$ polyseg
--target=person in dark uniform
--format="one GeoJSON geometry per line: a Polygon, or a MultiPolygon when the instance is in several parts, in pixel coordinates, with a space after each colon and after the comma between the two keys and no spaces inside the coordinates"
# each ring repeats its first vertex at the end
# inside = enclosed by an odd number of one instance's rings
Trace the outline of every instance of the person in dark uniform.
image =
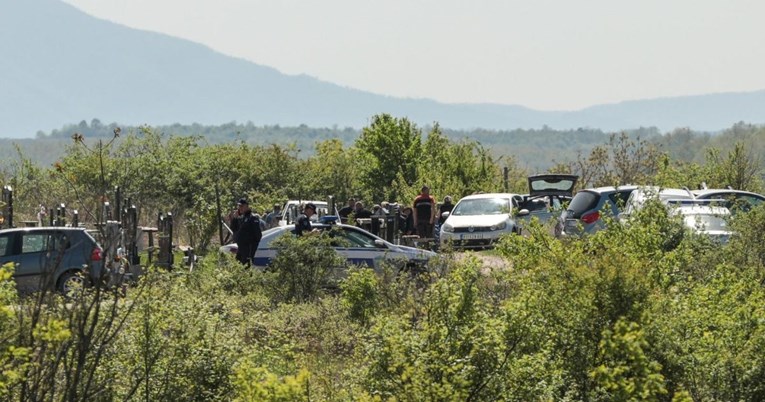
{"type": "Polygon", "coordinates": [[[252,263],[260,241],[262,237],[260,219],[253,215],[246,198],[241,198],[237,204],[237,208],[232,219],[231,225],[231,229],[234,235],[234,241],[237,245],[237,250],[236,259],[246,266],[248,266],[252,263]]]}
{"type": "Polygon", "coordinates": [[[400,231],[402,235],[414,235],[415,231],[414,223],[412,213],[412,207],[406,206],[400,211],[398,216],[399,222],[398,226],[400,231]]]}
{"type": "Polygon", "coordinates": [[[441,226],[445,221],[447,219],[443,216],[444,212],[448,212],[451,213],[454,207],[454,205],[452,202],[452,197],[447,195],[444,199],[443,203],[440,205],[439,210],[438,221],[441,226]]]}
{"type": "Polygon", "coordinates": [[[295,231],[294,231],[297,236],[301,236],[305,232],[309,233],[313,232],[310,219],[316,212],[316,206],[312,203],[308,203],[303,207],[303,212],[298,218],[295,224],[295,231]]]}
{"type": "Polygon", "coordinates": [[[348,204],[342,208],[338,211],[338,214],[341,220],[341,223],[348,223],[348,218],[350,214],[354,212],[354,208],[356,201],[353,197],[348,199],[348,204]]]}
{"type": "Polygon", "coordinates": [[[429,238],[433,237],[433,229],[435,221],[436,211],[436,201],[430,194],[430,190],[428,186],[424,185],[421,189],[421,193],[414,199],[413,206],[413,218],[417,234],[421,238],[429,238]]]}

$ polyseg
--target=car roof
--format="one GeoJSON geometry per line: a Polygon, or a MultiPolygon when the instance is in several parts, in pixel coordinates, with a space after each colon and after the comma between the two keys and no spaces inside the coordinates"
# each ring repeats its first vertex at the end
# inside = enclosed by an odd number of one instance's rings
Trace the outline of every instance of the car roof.
{"type": "MultiPolygon", "coordinates": [[[[349,225],[340,223],[322,223],[312,222],[311,227],[315,229],[330,229],[334,227],[337,227],[363,231],[379,239],[379,237],[363,229],[353,225],[349,225]]],[[[263,232],[263,237],[271,237],[275,235],[281,234],[285,232],[290,232],[295,229],[295,225],[289,224],[291,225],[279,226],[275,227],[267,230],[263,232]]]]}
{"type": "Polygon", "coordinates": [[[480,194],[474,194],[463,197],[458,201],[467,200],[480,199],[501,198],[505,198],[522,197],[522,194],[508,193],[482,193],[480,194]]]}
{"type": "Polygon", "coordinates": [[[87,228],[75,227],[51,226],[45,226],[41,227],[24,227],[4,229],[0,229],[0,233],[21,232],[36,232],[49,231],[53,230],[58,231],[85,232],[87,228]]]}
{"type": "Polygon", "coordinates": [[[693,190],[692,193],[699,197],[710,196],[708,195],[725,194],[737,194],[748,195],[753,196],[757,198],[765,199],[765,197],[761,194],[756,193],[742,190],[726,189],[704,189],[702,190],[693,190]]]}
{"type": "Polygon", "coordinates": [[[313,200],[289,200],[285,203],[288,204],[292,204],[297,205],[309,203],[324,205],[327,205],[328,203],[327,201],[313,200]]]}
{"type": "Polygon", "coordinates": [[[593,192],[600,193],[607,193],[621,191],[632,191],[640,187],[636,185],[624,185],[622,186],[607,186],[583,189],[579,191],[593,192]]]}
{"type": "Polygon", "coordinates": [[[672,198],[694,198],[694,194],[688,189],[674,188],[664,188],[656,186],[642,186],[634,190],[632,197],[639,198],[643,196],[657,196],[661,199],[664,200],[672,198]]]}

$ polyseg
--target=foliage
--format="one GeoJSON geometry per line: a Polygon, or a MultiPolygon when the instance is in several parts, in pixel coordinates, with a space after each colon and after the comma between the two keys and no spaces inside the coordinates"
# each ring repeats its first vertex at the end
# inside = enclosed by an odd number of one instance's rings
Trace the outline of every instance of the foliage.
{"type": "Polygon", "coordinates": [[[333,237],[307,233],[303,236],[295,237],[287,234],[272,242],[271,246],[279,250],[270,267],[273,272],[272,279],[272,290],[277,300],[288,302],[303,302],[316,300],[323,289],[334,284],[333,274],[345,264],[344,259],[337,254],[332,245],[333,237]]]}
{"type": "Polygon", "coordinates": [[[660,151],[656,145],[638,136],[633,138],[624,131],[619,134],[610,134],[607,144],[595,146],[586,158],[580,153],[576,161],[570,163],[556,166],[556,171],[577,174],[580,178],[578,184],[581,188],[605,186],[612,186],[630,184],[647,184],[649,179],[655,175],[658,169],[660,151]]]}
{"type": "Polygon", "coordinates": [[[235,384],[237,387],[238,401],[266,401],[281,402],[304,401],[310,400],[310,394],[308,391],[308,382],[309,376],[307,370],[302,370],[295,376],[287,376],[280,378],[266,369],[261,367],[254,367],[244,364],[237,369],[235,384]]]}
{"type": "Polygon", "coordinates": [[[363,325],[367,324],[377,308],[379,303],[378,286],[379,286],[377,277],[374,271],[366,268],[352,268],[349,269],[347,278],[340,283],[342,303],[348,310],[349,317],[363,325]]]}
{"type": "MultiPolygon", "coordinates": [[[[736,233],[725,246],[688,233],[660,202],[649,202],[624,225],[605,217],[608,229],[580,239],[556,239],[544,227],[532,221],[524,234],[503,237],[493,253],[444,253],[443,269],[410,276],[386,267],[378,271],[347,266],[331,249],[334,239],[325,235],[285,236],[275,244],[281,250],[269,273],[243,267],[230,256],[207,253],[193,271],[150,269],[124,292],[92,287],[67,299],[49,292],[17,296],[8,266],[0,274],[0,400],[483,400],[488,401],[569,400],[752,400],[765,400],[765,242],[765,205],[735,214],[728,224],[736,233]],[[506,260],[500,269],[483,261],[494,258],[506,260]]],[[[378,115],[356,146],[315,133],[315,154],[295,144],[260,146],[231,124],[232,141],[217,144],[203,137],[164,135],[162,130],[145,127],[114,138],[114,132],[97,142],[78,138],[53,170],[37,167],[25,156],[1,177],[15,187],[22,215],[40,202],[79,205],[97,215],[101,199],[118,186],[148,217],[159,211],[174,211],[189,242],[213,250],[218,220],[236,198],[247,195],[258,212],[286,198],[363,197],[412,198],[421,182],[456,197],[478,190],[502,190],[501,166],[509,166],[511,191],[525,188],[525,171],[511,158],[491,153],[502,132],[481,133],[492,142],[455,138],[436,124],[423,133],[404,119],[378,115]],[[407,154],[406,164],[388,167],[361,144],[375,144],[392,158],[407,154]]],[[[756,191],[762,188],[761,163],[754,142],[762,135],[762,128],[738,125],[719,136],[696,136],[680,130],[658,139],[650,130],[616,135],[577,165],[562,163],[555,169],[579,171],[585,181],[609,184],[631,181],[673,186],[737,184],[756,191]],[[710,149],[675,158],[676,148],[690,142],[710,149]]],[[[602,133],[581,132],[590,139],[602,138],[602,133]]],[[[545,137],[547,130],[523,132],[545,137]]]]}
{"type": "Polygon", "coordinates": [[[402,195],[391,187],[399,175],[405,185],[412,186],[425,183],[417,183],[417,165],[422,155],[421,140],[421,131],[416,125],[405,118],[396,118],[387,114],[373,116],[369,127],[365,127],[354,144],[358,157],[363,162],[359,164],[359,179],[363,186],[369,190],[369,197],[376,200],[397,200],[402,195]]]}
{"type": "Polygon", "coordinates": [[[591,373],[595,380],[608,396],[609,401],[658,401],[661,395],[667,392],[664,386],[664,379],[660,372],[662,366],[645,355],[648,345],[643,332],[637,323],[618,320],[614,326],[613,331],[605,329],[600,345],[600,357],[604,362],[591,373]]]}

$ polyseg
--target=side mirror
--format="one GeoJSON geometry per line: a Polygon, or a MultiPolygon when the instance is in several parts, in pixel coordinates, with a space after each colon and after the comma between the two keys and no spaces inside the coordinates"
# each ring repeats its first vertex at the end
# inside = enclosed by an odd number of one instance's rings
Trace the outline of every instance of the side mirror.
{"type": "Polygon", "coordinates": [[[446,211],[441,214],[441,218],[446,219],[450,216],[450,212],[448,211],[446,211]]]}
{"type": "Polygon", "coordinates": [[[524,208],[518,211],[517,216],[526,216],[530,214],[530,212],[529,210],[524,208]]]}
{"type": "Polygon", "coordinates": [[[375,246],[376,246],[379,248],[387,248],[387,246],[384,240],[379,239],[375,239],[374,242],[375,246]]]}

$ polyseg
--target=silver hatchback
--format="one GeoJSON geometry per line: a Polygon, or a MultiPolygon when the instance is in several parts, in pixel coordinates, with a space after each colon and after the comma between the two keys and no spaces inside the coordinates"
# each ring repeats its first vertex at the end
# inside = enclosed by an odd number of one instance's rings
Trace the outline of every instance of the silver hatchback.
{"type": "Polygon", "coordinates": [[[11,262],[15,267],[13,274],[19,292],[24,293],[44,289],[54,289],[66,294],[76,286],[98,283],[102,277],[103,264],[102,259],[102,250],[95,240],[85,229],[62,227],[41,227],[37,228],[21,228],[0,230],[0,266],[11,262]]]}

